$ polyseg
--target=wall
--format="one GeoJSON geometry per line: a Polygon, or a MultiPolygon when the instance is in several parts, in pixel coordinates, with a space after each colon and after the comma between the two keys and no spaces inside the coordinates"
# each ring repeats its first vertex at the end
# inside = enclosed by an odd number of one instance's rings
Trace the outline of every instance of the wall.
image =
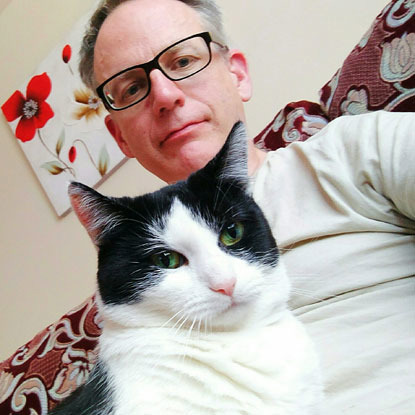
{"type": "MultiPolygon", "coordinates": [[[[93,292],[96,267],[96,255],[87,235],[72,213],[61,219],[57,218],[4,118],[0,114],[0,133],[2,149],[0,153],[0,192],[1,196],[0,257],[0,361],[9,356],[14,350],[93,292]]],[[[250,134],[254,135],[288,102],[303,99],[318,100],[318,90],[330,78],[385,4],[386,0],[347,0],[298,0],[294,1],[268,0],[245,2],[238,0],[219,0],[231,38],[247,54],[254,84],[254,98],[246,105],[250,134]]],[[[31,75],[38,64],[64,36],[81,15],[90,8],[94,0],[59,1],[55,0],[0,0],[0,66],[0,105],[31,75]]],[[[135,161],[130,160],[99,188],[102,192],[113,195],[132,195],[149,191],[160,186],[161,182],[145,171],[135,161]]]]}
{"type": "Polygon", "coordinates": [[[9,4],[11,0],[0,0],[0,14],[2,10],[9,4]]]}

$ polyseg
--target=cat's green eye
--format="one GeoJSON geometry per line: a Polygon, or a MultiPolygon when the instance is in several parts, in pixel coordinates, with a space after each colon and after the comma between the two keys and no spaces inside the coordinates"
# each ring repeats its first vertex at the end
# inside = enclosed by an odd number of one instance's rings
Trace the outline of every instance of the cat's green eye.
{"type": "Polygon", "coordinates": [[[244,228],[243,224],[239,222],[234,222],[236,223],[231,223],[225,226],[225,227],[222,231],[219,238],[222,244],[226,246],[231,246],[235,244],[241,240],[244,232],[244,228]]]}
{"type": "Polygon", "coordinates": [[[164,251],[151,256],[151,260],[153,264],[160,268],[169,269],[174,269],[179,267],[183,265],[187,260],[182,255],[177,252],[173,251],[164,251]]]}

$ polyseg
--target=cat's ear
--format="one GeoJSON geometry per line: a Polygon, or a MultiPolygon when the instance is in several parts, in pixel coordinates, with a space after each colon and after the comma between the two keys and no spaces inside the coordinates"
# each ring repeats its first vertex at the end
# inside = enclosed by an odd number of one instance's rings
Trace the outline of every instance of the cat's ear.
{"type": "Polygon", "coordinates": [[[230,182],[241,187],[246,191],[248,190],[249,179],[248,172],[248,150],[247,135],[245,127],[241,121],[235,123],[222,148],[216,156],[202,169],[195,174],[206,175],[209,177],[215,177],[221,182],[226,181],[230,182]]]}
{"type": "Polygon", "coordinates": [[[79,182],[72,182],[68,188],[68,192],[71,204],[82,225],[84,226],[95,245],[98,245],[104,233],[116,226],[120,223],[121,219],[120,215],[117,211],[114,199],[106,197],[89,187],[79,182]]]}

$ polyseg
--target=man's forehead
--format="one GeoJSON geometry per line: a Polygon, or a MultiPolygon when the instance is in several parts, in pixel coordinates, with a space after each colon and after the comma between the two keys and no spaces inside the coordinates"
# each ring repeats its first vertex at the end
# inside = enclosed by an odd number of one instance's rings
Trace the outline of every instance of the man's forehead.
{"type": "Polygon", "coordinates": [[[204,30],[200,17],[195,10],[178,0],[131,0],[122,4],[113,11],[104,22],[98,34],[94,56],[94,69],[98,83],[124,68],[145,62],[151,59],[162,50],[178,40],[204,30]]]}

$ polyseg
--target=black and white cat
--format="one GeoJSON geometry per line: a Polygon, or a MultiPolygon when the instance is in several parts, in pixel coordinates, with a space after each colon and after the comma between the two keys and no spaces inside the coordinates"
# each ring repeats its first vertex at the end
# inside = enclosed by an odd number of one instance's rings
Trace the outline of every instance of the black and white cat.
{"type": "Polygon", "coordinates": [[[185,181],[168,186],[156,192],[133,198],[108,198],[79,183],[71,183],[69,192],[73,207],[98,249],[98,306],[105,325],[99,342],[99,360],[87,382],[53,411],[54,415],[203,415],[260,415],[317,414],[321,395],[321,384],[317,358],[312,345],[303,328],[287,308],[290,285],[270,229],[261,211],[250,195],[247,171],[247,145],[243,124],[237,123],[222,150],[207,166],[193,174],[185,181]]]}

